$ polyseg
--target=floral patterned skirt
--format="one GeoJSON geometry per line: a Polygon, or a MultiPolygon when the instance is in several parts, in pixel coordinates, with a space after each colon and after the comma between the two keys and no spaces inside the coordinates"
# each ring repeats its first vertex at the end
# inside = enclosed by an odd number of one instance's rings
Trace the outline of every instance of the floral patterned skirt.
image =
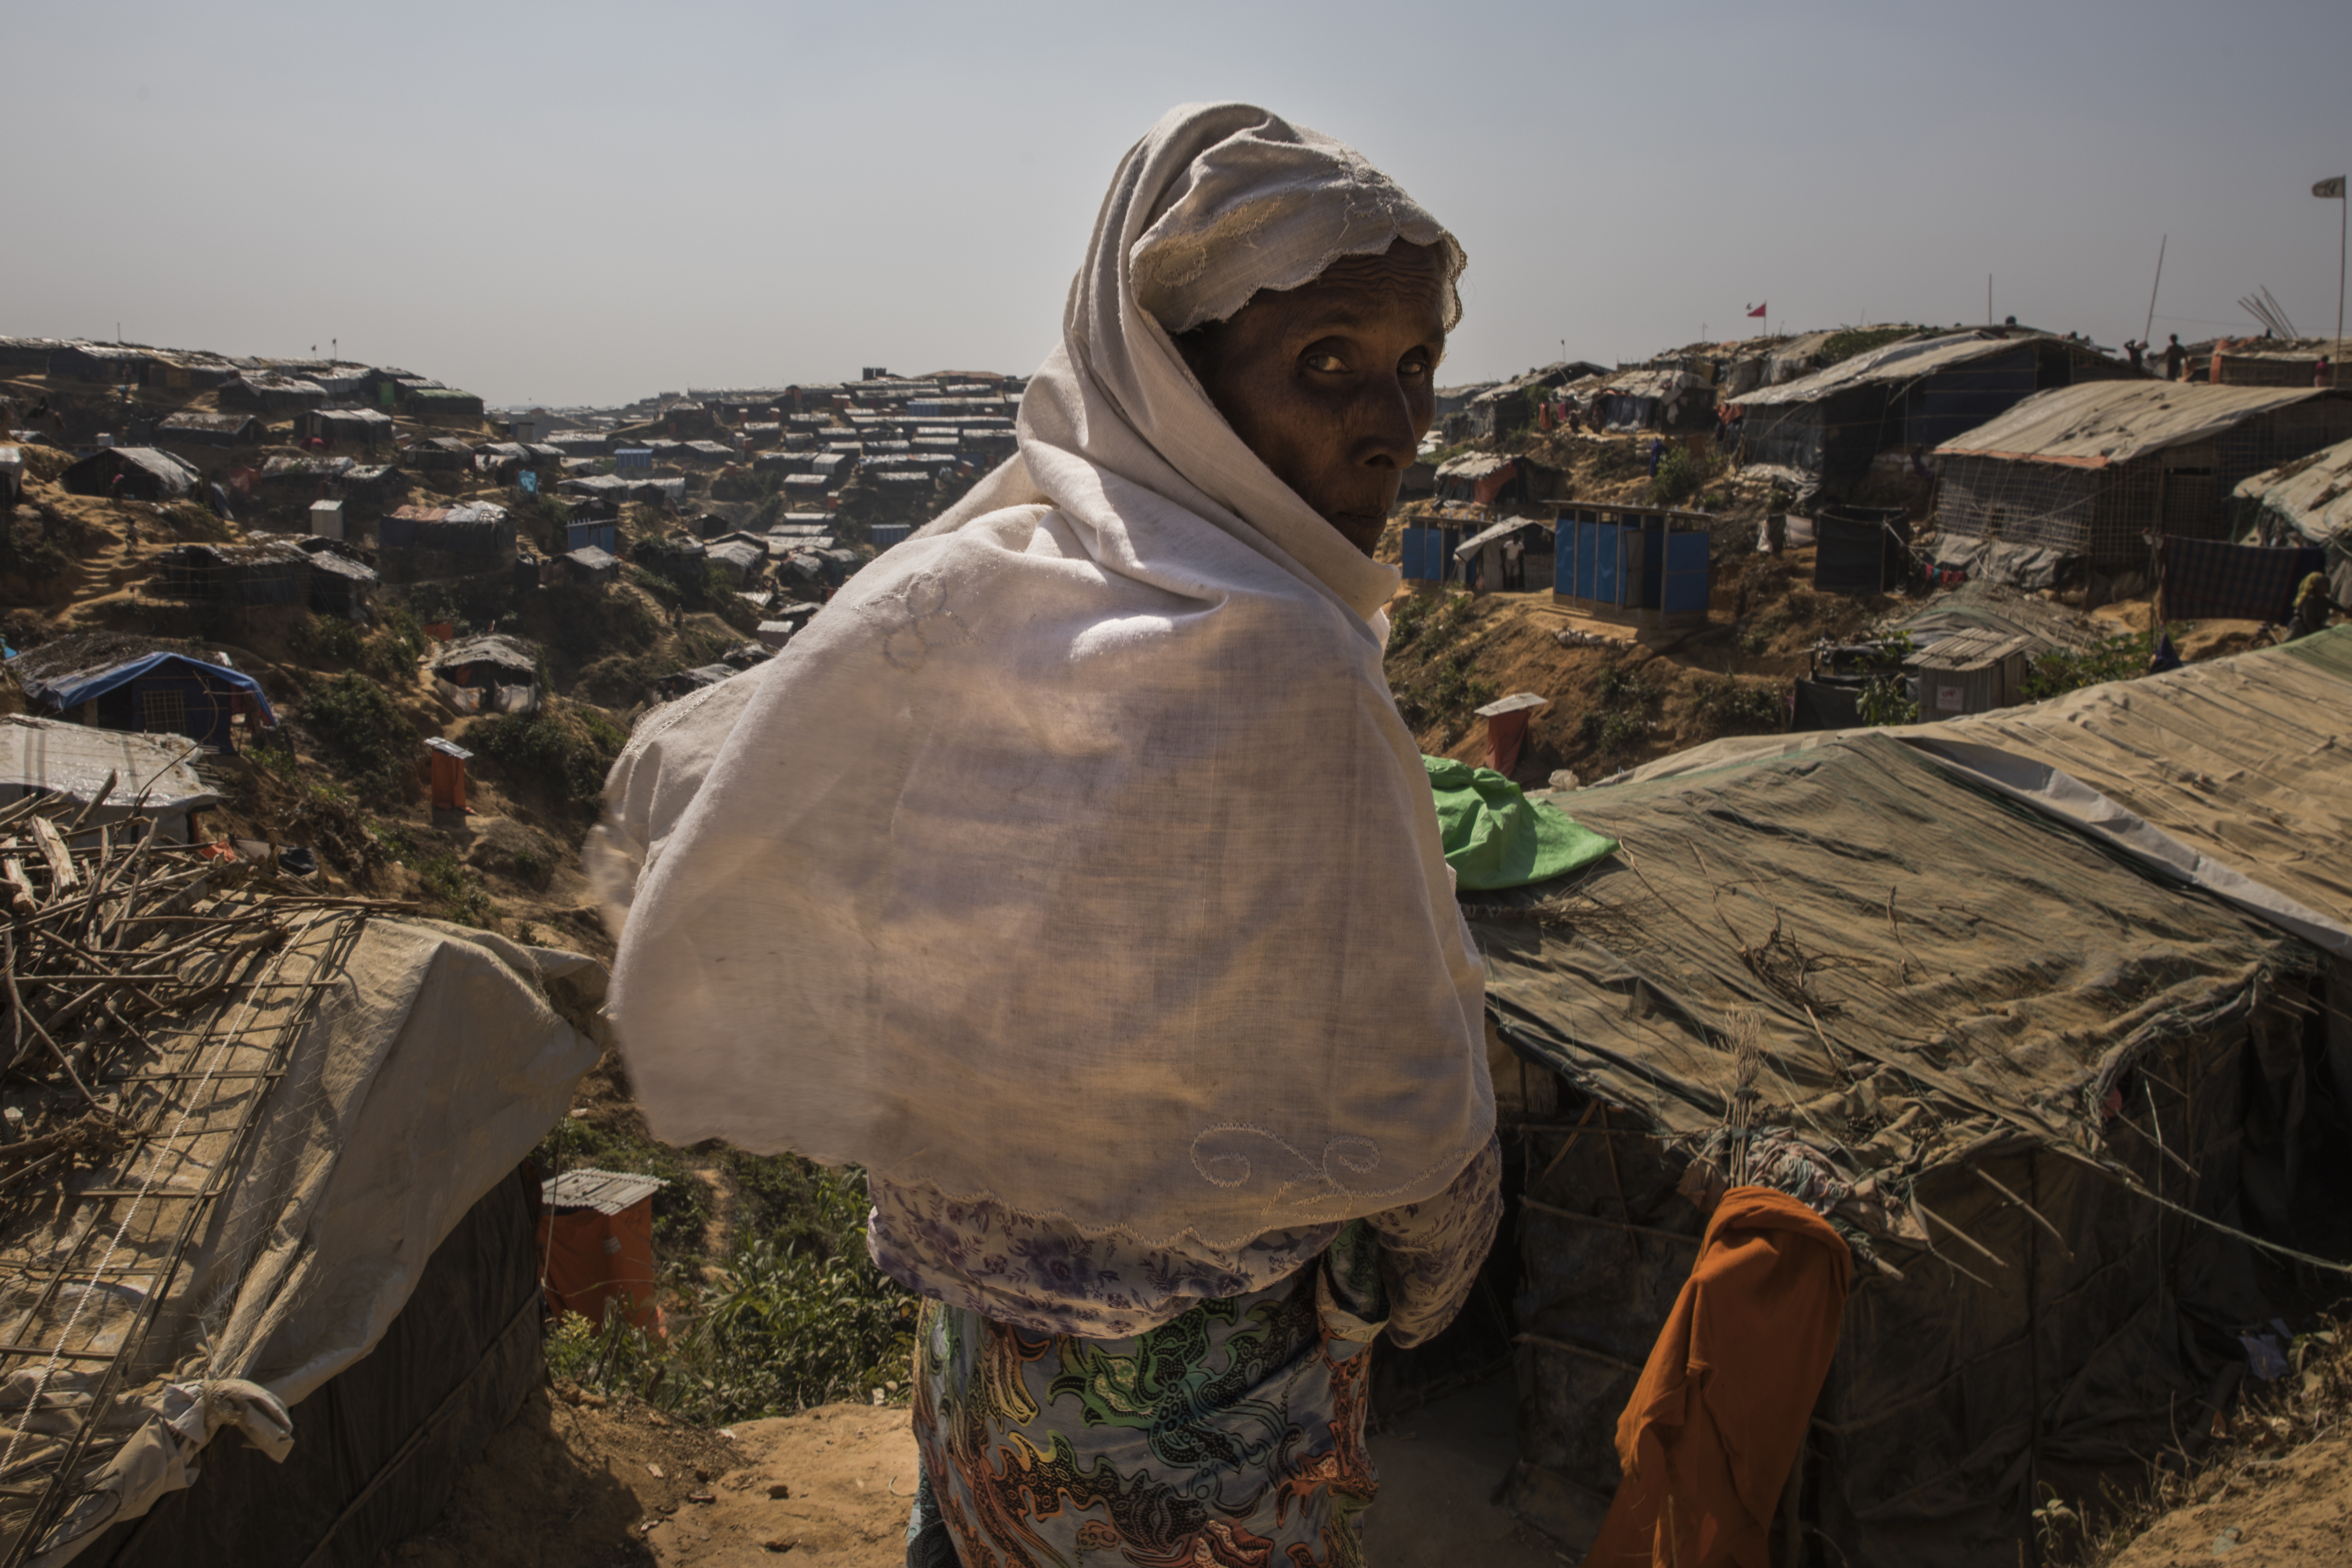
{"type": "Polygon", "coordinates": [[[1371,1340],[1381,1329],[1376,1248],[1352,1224],[1316,1263],[1257,1293],[1202,1303],[1164,1326],[1123,1341],[1038,1335],[927,1300],[918,1326],[913,1418],[925,1475],[913,1531],[923,1530],[933,1509],[954,1541],[965,1568],[1351,1568],[1361,1562],[1360,1525],[1378,1484],[1363,1442],[1371,1340]]]}

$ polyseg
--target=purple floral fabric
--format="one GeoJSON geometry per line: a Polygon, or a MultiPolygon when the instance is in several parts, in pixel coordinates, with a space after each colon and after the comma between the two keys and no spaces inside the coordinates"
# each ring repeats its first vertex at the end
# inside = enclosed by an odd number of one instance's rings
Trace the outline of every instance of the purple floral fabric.
{"type": "MultiPolygon", "coordinates": [[[[1199,1245],[1151,1247],[1118,1233],[1092,1237],[1059,1222],[1013,1214],[991,1204],[953,1201],[928,1186],[900,1186],[870,1177],[869,1250],[877,1267],[920,1295],[1032,1333],[1102,1340],[1127,1339],[1166,1323],[1202,1302],[1254,1294],[1292,1275],[1326,1250],[1343,1227],[1337,1224],[1268,1234],[1230,1252],[1199,1245]]],[[[1431,1199],[1368,1216],[1362,1223],[1380,1244],[1379,1269],[1390,1310],[1389,1330],[1400,1344],[1415,1344],[1449,1322],[1466,1298],[1500,1219],[1499,1150],[1492,1141],[1446,1190],[1431,1199]]]]}

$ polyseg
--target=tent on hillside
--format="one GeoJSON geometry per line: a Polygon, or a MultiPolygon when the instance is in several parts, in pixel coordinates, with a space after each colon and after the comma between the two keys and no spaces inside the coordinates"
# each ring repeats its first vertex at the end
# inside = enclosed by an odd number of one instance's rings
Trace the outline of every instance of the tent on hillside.
{"type": "Polygon", "coordinates": [[[1784,1507],[1830,1549],[1806,1561],[1955,1565],[2008,1562],[2051,1489],[2081,1500],[2210,1427],[2200,1403],[2244,1353],[2235,1330],[2270,1317],[2265,1269],[2233,1228],[2284,1236],[2324,1184],[2297,1181],[2324,1142],[2309,1063],[2322,1022],[2319,952],[2298,934],[2231,906],[1874,731],[1827,739],[1802,752],[1582,790],[1562,803],[1625,852],[1576,881],[1486,896],[1465,906],[1486,967],[1489,1019],[1523,1067],[1517,1093],[1529,1177],[1520,1205],[1520,1462],[1509,1492],[1519,1512],[1570,1543],[1590,1540],[1618,1481],[1613,1423],[1689,1268],[1708,1194],[1725,1180],[1740,1037],[1759,1043],[1762,1093],[1745,1159],[1761,1179],[1821,1210],[1854,1247],[1856,1288],[1784,1507]]]}
{"type": "Polygon", "coordinates": [[[263,437],[259,420],[252,414],[219,413],[183,410],[163,417],[154,427],[153,440],[169,445],[227,447],[257,445],[263,437]]]}
{"type": "Polygon", "coordinates": [[[140,447],[102,447],[68,466],[58,479],[67,493],[88,496],[110,496],[159,502],[184,497],[200,478],[198,471],[184,460],[158,448],[140,447]]]}
{"type": "Polygon", "coordinates": [[[514,637],[493,634],[468,637],[448,644],[431,660],[430,670],[442,695],[465,712],[531,712],[537,710],[541,694],[537,681],[541,653],[535,646],[514,637]]]}
{"type": "MultiPolygon", "coordinates": [[[[567,1019],[591,1023],[604,977],[591,961],[479,932],[272,900],[265,888],[207,889],[219,862],[123,836],[79,848],[68,879],[19,826],[11,858],[25,860],[36,905],[81,904],[90,885],[116,889],[115,947],[126,955],[196,947],[208,966],[178,984],[144,980],[121,994],[149,1003],[140,1027],[92,1040],[130,1136],[84,1141],[79,1160],[18,1169],[20,1201],[0,1222],[0,1290],[12,1328],[0,1352],[0,1408],[12,1429],[9,1488],[0,1494],[0,1552],[49,1568],[272,1568],[366,1563],[436,1517],[462,1466],[543,1376],[531,1194],[516,1168],[563,1110],[600,1045],[567,1019]]],[[[77,1126],[84,1103],[62,1077],[35,1072],[11,1097],[37,1126],[77,1126]]],[[[18,980],[53,1006],[67,963],[96,963],[26,931],[18,980]]]]}
{"type": "Polygon", "coordinates": [[[215,663],[150,639],[100,633],[61,638],[16,656],[9,667],[21,682],[28,703],[50,715],[108,730],[185,736],[218,752],[236,750],[236,718],[243,716],[262,728],[275,727],[277,720],[265,691],[254,678],[224,663],[215,663]]]}

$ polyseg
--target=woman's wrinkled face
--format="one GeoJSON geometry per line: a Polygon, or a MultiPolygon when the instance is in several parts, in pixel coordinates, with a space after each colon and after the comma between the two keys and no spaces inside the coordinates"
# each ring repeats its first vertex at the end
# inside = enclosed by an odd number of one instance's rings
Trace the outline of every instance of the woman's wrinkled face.
{"type": "Polygon", "coordinates": [[[1226,321],[1204,325],[1175,340],[1213,404],[1252,451],[1357,548],[1370,555],[1381,532],[1406,468],[1434,416],[1433,376],[1444,349],[1445,282],[1441,251],[1399,239],[1385,254],[1341,258],[1310,283],[1288,291],[1258,294],[1226,321]]]}

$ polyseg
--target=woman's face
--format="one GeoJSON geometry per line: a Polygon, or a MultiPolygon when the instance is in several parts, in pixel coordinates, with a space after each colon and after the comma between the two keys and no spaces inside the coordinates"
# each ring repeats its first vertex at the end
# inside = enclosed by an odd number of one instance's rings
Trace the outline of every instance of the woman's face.
{"type": "Polygon", "coordinates": [[[1405,469],[1434,416],[1433,376],[1444,349],[1445,280],[1440,250],[1397,240],[1385,254],[1342,258],[1309,284],[1287,291],[1258,294],[1225,322],[1208,324],[1176,340],[1213,404],[1253,452],[1358,549],[1370,555],[1381,533],[1405,469]]]}

